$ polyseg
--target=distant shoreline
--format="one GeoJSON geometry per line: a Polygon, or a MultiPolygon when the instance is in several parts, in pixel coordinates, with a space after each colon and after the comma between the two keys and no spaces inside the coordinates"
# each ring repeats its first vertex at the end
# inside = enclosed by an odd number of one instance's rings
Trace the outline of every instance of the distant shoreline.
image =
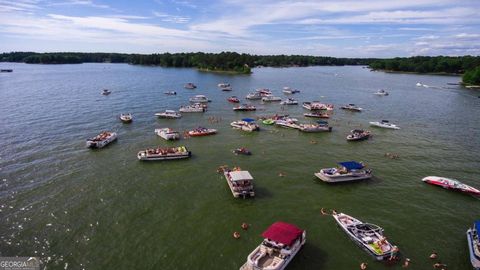
{"type": "Polygon", "coordinates": [[[451,76],[461,76],[464,74],[458,73],[439,72],[421,72],[403,71],[388,70],[378,69],[371,69],[371,71],[376,71],[388,73],[410,74],[427,75],[432,75],[451,76]]]}
{"type": "Polygon", "coordinates": [[[201,68],[197,68],[198,71],[203,72],[218,73],[223,74],[240,75],[249,75],[253,73],[251,71],[247,73],[248,72],[242,72],[230,70],[223,70],[215,69],[201,68]]]}

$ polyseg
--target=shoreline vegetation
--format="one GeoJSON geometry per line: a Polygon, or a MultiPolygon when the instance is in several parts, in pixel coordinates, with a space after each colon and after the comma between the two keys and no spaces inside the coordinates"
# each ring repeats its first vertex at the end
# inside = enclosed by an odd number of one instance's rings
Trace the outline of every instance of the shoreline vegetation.
{"type": "Polygon", "coordinates": [[[366,65],[373,71],[444,75],[462,75],[462,84],[470,88],[480,85],[480,56],[432,56],[399,57],[390,59],[368,58],[340,58],[320,56],[292,55],[259,55],[241,54],[233,52],[209,53],[196,52],[192,53],[131,54],[117,53],[90,53],[68,52],[45,53],[27,52],[10,52],[0,54],[0,62],[21,62],[31,64],[70,64],[93,63],[125,63],[135,65],[145,65],[152,66],[197,68],[199,71],[230,74],[251,74],[251,67],[295,67],[318,66],[366,65]]]}

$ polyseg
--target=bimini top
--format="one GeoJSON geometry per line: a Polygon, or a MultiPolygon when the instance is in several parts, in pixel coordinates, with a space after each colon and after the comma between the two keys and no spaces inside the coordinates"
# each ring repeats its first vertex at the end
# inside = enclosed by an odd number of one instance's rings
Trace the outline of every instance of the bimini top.
{"type": "Polygon", "coordinates": [[[355,170],[364,168],[364,165],[361,163],[354,161],[348,161],[344,162],[339,162],[338,164],[344,167],[348,170],[355,170]]]}
{"type": "Polygon", "coordinates": [[[262,233],[263,237],[288,246],[291,246],[300,235],[302,235],[303,231],[294,225],[283,222],[276,222],[269,227],[266,231],[262,233]]]}
{"type": "Polygon", "coordinates": [[[230,177],[231,177],[231,181],[240,181],[249,180],[253,180],[253,178],[249,172],[247,171],[233,171],[229,173],[230,177]]]}
{"type": "Polygon", "coordinates": [[[475,221],[474,225],[476,230],[479,231],[480,231],[480,220],[476,220],[478,221],[475,221]]]}
{"type": "Polygon", "coordinates": [[[250,122],[254,122],[255,120],[256,119],[248,118],[243,118],[242,121],[250,123],[250,122]]]}

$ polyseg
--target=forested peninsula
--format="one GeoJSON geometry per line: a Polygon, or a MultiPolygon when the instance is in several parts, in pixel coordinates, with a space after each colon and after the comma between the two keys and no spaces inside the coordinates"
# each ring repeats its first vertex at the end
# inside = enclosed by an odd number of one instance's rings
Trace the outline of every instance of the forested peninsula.
{"type": "Polygon", "coordinates": [[[167,67],[183,67],[196,68],[202,71],[222,72],[246,74],[250,74],[253,67],[262,67],[323,66],[362,65],[367,65],[373,70],[392,72],[430,73],[441,74],[452,74],[463,75],[462,80],[466,85],[480,85],[480,56],[461,56],[457,57],[443,56],[419,56],[404,58],[381,59],[377,58],[339,58],[319,56],[291,55],[259,55],[241,54],[233,52],[207,53],[198,52],[192,53],[133,54],[113,53],[88,53],[68,52],[46,53],[24,52],[1,53],[0,62],[22,62],[32,64],[62,64],[97,63],[126,63],[136,65],[149,65],[167,67]]]}

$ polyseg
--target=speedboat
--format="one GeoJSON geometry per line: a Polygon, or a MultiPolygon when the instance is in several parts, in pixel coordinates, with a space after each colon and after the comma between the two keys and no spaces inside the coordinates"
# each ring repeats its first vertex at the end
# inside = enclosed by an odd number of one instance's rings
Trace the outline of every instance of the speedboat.
{"type": "Polygon", "coordinates": [[[185,113],[189,113],[204,112],[206,111],[206,107],[199,103],[195,103],[195,104],[185,106],[181,106],[179,110],[180,112],[185,113]]]}
{"type": "Polygon", "coordinates": [[[237,198],[241,196],[244,198],[247,196],[251,197],[255,196],[253,185],[253,178],[249,172],[241,170],[239,167],[234,167],[232,170],[224,166],[220,168],[224,175],[234,197],[237,198]]]}
{"type": "Polygon", "coordinates": [[[164,94],[169,95],[175,95],[178,94],[174,91],[165,91],[164,94]]]}
{"type": "Polygon", "coordinates": [[[165,112],[159,113],[155,113],[155,117],[156,116],[160,118],[167,118],[172,119],[181,118],[182,115],[173,110],[165,110],[165,112]]]}
{"type": "Polygon", "coordinates": [[[235,121],[230,124],[233,128],[239,129],[245,131],[251,132],[255,131],[259,131],[259,126],[255,123],[255,119],[249,118],[243,118],[243,119],[239,121],[235,121]]]}
{"type": "Polygon", "coordinates": [[[338,163],[340,166],[336,168],[325,168],[314,174],[316,177],[325,182],[332,183],[352,181],[356,181],[368,179],[372,178],[372,170],[368,169],[364,169],[364,164],[360,162],[352,161],[345,162],[340,162],[338,163]]]}
{"type": "Polygon", "coordinates": [[[166,140],[175,140],[180,139],[180,133],[170,128],[161,128],[159,129],[155,129],[155,133],[162,138],[166,140]]]}
{"type": "Polygon", "coordinates": [[[237,98],[239,97],[234,96],[230,96],[232,97],[227,98],[227,101],[233,103],[238,103],[241,101],[237,98]]]}
{"type": "Polygon", "coordinates": [[[243,147],[241,148],[239,148],[232,150],[233,153],[237,155],[250,155],[252,154],[251,151],[243,147]]]}
{"type": "Polygon", "coordinates": [[[312,102],[303,102],[302,107],[309,110],[328,110],[330,111],[334,109],[334,106],[331,104],[324,104],[318,101],[314,101],[312,102]]]}
{"type": "Polygon", "coordinates": [[[346,139],[348,140],[346,141],[356,141],[365,140],[369,138],[371,133],[370,132],[370,131],[358,129],[353,129],[355,130],[351,130],[351,134],[347,135],[346,139]]]}
{"type": "Polygon", "coordinates": [[[275,120],[275,125],[279,126],[280,127],[295,129],[300,129],[300,127],[297,123],[296,125],[296,119],[285,118],[287,119],[283,119],[275,120]]]}
{"type": "Polygon", "coordinates": [[[124,123],[131,123],[133,120],[133,118],[131,114],[129,113],[125,114],[121,114],[119,118],[120,118],[120,120],[124,123]]]}
{"type": "Polygon", "coordinates": [[[187,150],[186,146],[179,146],[181,147],[159,148],[161,147],[156,148],[143,150],[138,152],[137,157],[139,160],[146,161],[157,161],[166,160],[183,159],[191,157],[191,152],[187,150]]]}
{"type": "Polygon", "coordinates": [[[105,132],[102,132],[98,135],[92,138],[88,139],[87,138],[86,145],[87,147],[92,148],[102,148],[109,144],[117,139],[117,133],[115,132],[103,131],[105,132]]]}
{"type": "Polygon", "coordinates": [[[243,105],[239,105],[233,108],[234,111],[255,111],[256,109],[256,107],[252,105],[244,104],[243,105]]]}
{"type": "Polygon", "coordinates": [[[281,102],[280,104],[283,105],[297,105],[298,103],[298,101],[292,98],[287,98],[287,99],[281,102]]]}
{"type": "Polygon", "coordinates": [[[479,196],[480,194],[480,190],[477,189],[463,183],[455,179],[433,176],[428,176],[422,179],[422,181],[426,183],[442,187],[448,189],[455,190],[469,194],[479,196]]]}
{"type": "Polygon", "coordinates": [[[263,240],[261,244],[257,247],[248,255],[246,263],[239,270],[281,270],[285,269],[306,242],[306,231],[299,228],[295,225],[283,222],[274,222],[267,230],[262,233],[263,240]]]}
{"type": "Polygon", "coordinates": [[[193,103],[207,103],[211,101],[205,96],[203,95],[197,95],[195,96],[190,98],[189,101],[193,103]]]}
{"type": "Polygon", "coordinates": [[[221,90],[224,91],[232,91],[233,90],[231,86],[225,86],[227,87],[222,87],[221,90]]]}
{"type": "Polygon", "coordinates": [[[417,82],[416,85],[417,87],[421,87],[424,85],[419,82],[417,82]]]}
{"type": "Polygon", "coordinates": [[[370,125],[373,126],[384,128],[393,129],[399,129],[401,128],[396,125],[391,123],[387,120],[382,120],[379,122],[369,122],[370,125]]]}
{"type": "Polygon", "coordinates": [[[291,87],[284,87],[282,91],[283,93],[287,94],[291,94],[300,93],[300,90],[294,89],[289,88],[291,87]]]}
{"type": "Polygon", "coordinates": [[[467,232],[467,238],[471,263],[475,270],[476,269],[480,269],[480,243],[479,234],[480,224],[480,220],[477,220],[473,225],[473,227],[468,229],[467,232]]]}
{"type": "Polygon", "coordinates": [[[107,89],[103,89],[102,94],[103,95],[107,95],[111,94],[111,91],[107,89]]]}
{"type": "Polygon", "coordinates": [[[272,95],[272,93],[269,89],[263,88],[258,89],[254,90],[261,95],[263,98],[263,96],[272,95]]]}
{"type": "Polygon", "coordinates": [[[374,93],[376,95],[384,96],[388,96],[389,94],[386,90],[382,89],[374,93]]]}
{"type": "Polygon", "coordinates": [[[299,130],[303,132],[311,133],[322,132],[330,132],[332,131],[332,127],[328,126],[328,122],[324,122],[327,124],[318,124],[320,123],[314,124],[299,124],[299,130]]]}
{"type": "Polygon", "coordinates": [[[281,99],[282,98],[271,95],[267,95],[263,96],[261,100],[264,102],[274,102],[281,101],[281,99]]]}
{"type": "Polygon", "coordinates": [[[352,111],[361,112],[363,109],[359,107],[354,104],[348,104],[340,107],[342,108],[340,109],[348,110],[352,111]]]}
{"type": "Polygon", "coordinates": [[[228,83],[219,83],[217,86],[220,88],[224,88],[232,86],[228,83]]]}
{"type": "Polygon", "coordinates": [[[246,99],[253,100],[258,100],[262,99],[262,95],[260,93],[256,92],[252,92],[252,93],[247,94],[246,99]]]}
{"type": "Polygon", "coordinates": [[[398,251],[396,247],[389,242],[383,234],[384,230],[377,225],[363,222],[357,219],[343,213],[335,213],[331,215],[346,234],[358,245],[377,260],[379,261],[388,259],[395,256],[398,251]]]}
{"type": "Polygon", "coordinates": [[[198,87],[194,84],[192,83],[188,83],[184,85],[184,88],[189,89],[194,89],[198,87]]]}
{"type": "Polygon", "coordinates": [[[188,135],[192,137],[204,136],[213,135],[217,133],[217,130],[215,129],[210,129],[202,127],[197,127],[199,128],[196,128],[187,132],[188,135]]]}
{"type": "Polygon", "coordinates": [[[326,119],[330,117],[331,116],[327,113],[313,112],[309,113],[305,113],[304,115],[305,117],[320,118],[324,118],[326,119]]]}

